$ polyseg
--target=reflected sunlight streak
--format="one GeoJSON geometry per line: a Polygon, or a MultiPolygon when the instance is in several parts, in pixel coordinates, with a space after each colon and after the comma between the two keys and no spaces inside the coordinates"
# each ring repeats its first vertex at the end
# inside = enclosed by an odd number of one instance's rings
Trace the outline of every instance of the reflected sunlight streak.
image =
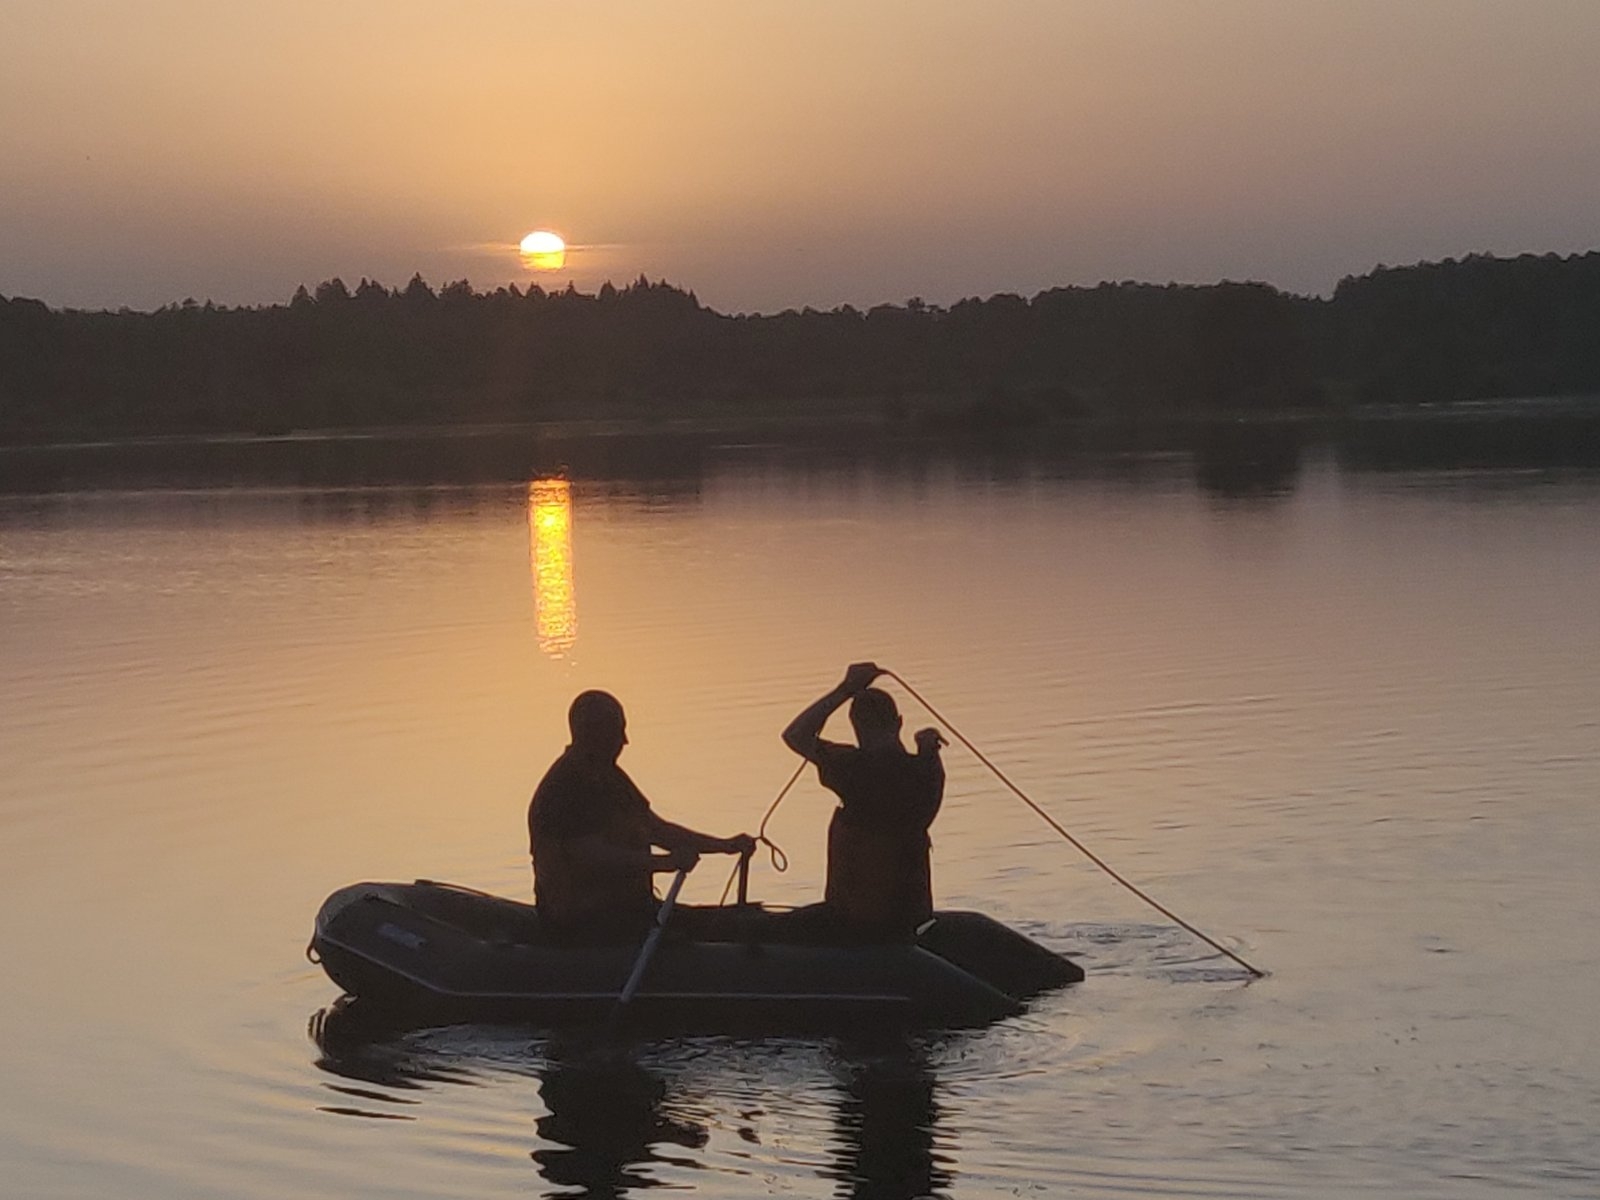
{"type": "Polygon", "coordinates": [[[561,659],[575,642],[577,631],[575,594],[572,564],[570,484],[564,479],[542,479],[529,482],[528,516],[530,535],[530,560],[534,594],[537,634],[541,650],[552,657],[561,659]]]}

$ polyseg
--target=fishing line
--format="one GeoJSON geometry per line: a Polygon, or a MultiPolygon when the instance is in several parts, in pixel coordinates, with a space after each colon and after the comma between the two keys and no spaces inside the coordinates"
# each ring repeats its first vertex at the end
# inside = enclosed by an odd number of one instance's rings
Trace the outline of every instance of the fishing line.
{"type": "MultiPolygon", "coordinates": [[[[768,847],[771,864],[776,872],[781,873],[788,869],[789,861],[785,852],[765,834],[767,825],[778,807],[800,777],[807,764],[803,759],[789,779],[783,786],[769,806],[761,820],[755,840],[768,847]]],[[[736,863],[719,899],[718,906],[724,906],[741,867],[736,863]]]]}
{"type": "Polygon", "coordinates": [[[893,671],[883,670],[883,674],[896,681],[988,768],[995,774],[997,778],[1062,837],[1114,880],[1149,905],[1201,940],[1242,966],[1256,978],[1265,978],[1265,973],[1176,914],[1125,878],[1068,831],[1044,809],[1027,795],[907,681],[893,671]]]}

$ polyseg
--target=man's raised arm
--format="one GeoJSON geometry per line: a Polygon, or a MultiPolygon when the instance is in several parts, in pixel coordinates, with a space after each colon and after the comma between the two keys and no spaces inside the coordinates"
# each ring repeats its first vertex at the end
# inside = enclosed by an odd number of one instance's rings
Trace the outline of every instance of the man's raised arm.
{"type": "Polygon", "coordinates": [[[850,664],[841,682],[802,711],[782,733],[783,742],[793,751],[809,761],[816,761],[818,756],[818,744],[827,721],[845,702],[866,689],[882,673],[882,669],[872,662],[850,664]]]}

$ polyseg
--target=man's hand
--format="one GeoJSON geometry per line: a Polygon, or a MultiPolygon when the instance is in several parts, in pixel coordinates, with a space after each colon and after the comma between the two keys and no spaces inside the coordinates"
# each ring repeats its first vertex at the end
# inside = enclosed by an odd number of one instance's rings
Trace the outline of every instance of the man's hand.
{"type": "Polygon", "coordinates": [[[948,742],[939,729],[932,727],[919,730],[914,736],[914,740],[919,752],[925,754],[936,753],[940,747],[948,746],[948,742]]]}
{"type": "Polygon", "coordinates": [[[883,673],[883,669],[870,661],[851,664],[847,669],[841,687],[846,693],[852,696],[857,695],[871,685],[876,678],[883,673]]]}
{"type": "Polygon", "coordinates": [[[757,845],[756,839],[748,834],[742,834],[723,840],[724,852],[738,854],[742,856],[749,856],[753,854],[757,845]]]}
{"type": "Polygon", "coordinates": [[[675,871],[692,871],[698,863],[700,856],[699,851],[686,847],[670,850],[667,854],[668,869],[675,871]]]}

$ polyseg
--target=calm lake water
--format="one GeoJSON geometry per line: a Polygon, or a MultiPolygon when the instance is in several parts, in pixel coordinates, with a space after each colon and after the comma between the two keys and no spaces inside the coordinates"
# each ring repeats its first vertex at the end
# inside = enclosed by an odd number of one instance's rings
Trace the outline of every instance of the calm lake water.
{"type": "MultiPolygon", "coordinates": [[[[352,486],[320,467],[226,479],[12,481],[0,497],[0,933],[6,1034],[0,1055],[0,1195],[21,1198],[615,1196],[667,1186],[705,1197],[844,1196],[1592,1197],[1600,1193],[1600,886],[1600,471],[1362,471],[1315,454],[1261,486],[1222,484],[1185,457],[1003,458],[960,467],[934,453],[850,459],[727,445],[656,467],[572,463],[563,481],[534,453],[467,483],[428,485],[425,459],[392,484],[352,486]],[[666,815],[721,834],[751,828],[794,766],[777,732],[855,658],[895,668],[1092,849],[1271,975],[1259,983],[1131,898],[1063,843],[957,746],[935,839],[935,889],[943,905],[986,909],[1083,962],[1089,979],[992,1029],[883,1047],[816,1040],[660,1039],[602,1068],[529,1030],[453,1029],[375,1045],[313,1042],[307,1027],[337,991],[301,954],[322,897],[354,879],[434,877],[525,897],[524,809],[530,788],[564,743],[564,707],[578,689],[606,686],[628,705],[632,741],[622,761],[666,815]]],[[[758,895],[791,904],[820,894],[827,799],[808,779],[773,820],[793,868],[755,872],[758,895]]],[[[691,879],[691,900],[714,901],[726,870],[714,859],[691,879]]]]}

